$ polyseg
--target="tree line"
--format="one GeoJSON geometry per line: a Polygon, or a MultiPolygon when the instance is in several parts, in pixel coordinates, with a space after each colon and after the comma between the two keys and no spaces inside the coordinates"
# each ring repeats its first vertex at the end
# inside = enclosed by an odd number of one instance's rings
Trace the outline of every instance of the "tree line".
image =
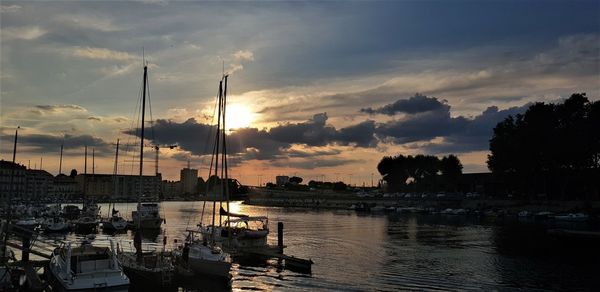
{"type": "MultiPolygon", "coordinates": [[[[600,101],[590,101],[584,93],[575,93],[563,102],[555,103],[538,102],[529,106],[525,113],[507,117],[494,127],[489,146],[490,150],[487,161],[488,168],[492,173],[495,192],[523,198],[580,199],[598,199],[600,187],[600,101]]],[[[457,156],[449,155],[440,159],[431,155],[385,156],[376,167],[391,191],[423,191],[440,190],[449,191],[456,190],[462,173],[462,166],[457,156]]]]}
{"type": "Polygon", "coordinates": [[[382,158],[377,167],[378,171],[383,177],[389,191],[428,191],[451,190],[456,190],[459,178],[462,173],[463,166],[457,156],[451,154],[440,158],[430,155],[418,155],[414,156],[408,155],[387,156],[382,158]]]}

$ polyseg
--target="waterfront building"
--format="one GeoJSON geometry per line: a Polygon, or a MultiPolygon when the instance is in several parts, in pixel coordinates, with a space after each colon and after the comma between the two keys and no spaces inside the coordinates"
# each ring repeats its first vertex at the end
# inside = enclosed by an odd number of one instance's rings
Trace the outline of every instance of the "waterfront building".
{"type": "Polygon", "coordinates": [[[194,194],[197,192],[198,176],[198,170],[196,169],[192,169],[188,167],[189,168],[184,168],[180,171],[181,193],[186,194],[194,194]]]}
{"type": "Polygon", "coordinates": [[[75,179],[69,176],[62,174],[58,174],[54,179],[53,195],[58,198],[63,199],[70,199],[74,198],[79,197],[82,193],[75,179]]]}
{"type": "Polygon", "coordinates": [[[179,181],[173,181],[163,180],[162,183],[162,191],[164,198],[175,198],[180,196],[181,194],[181,182],[179,181]]]}
{"type": "Polygon", "coordinates": [[[0,204],[4,204],[9,196],[9,194],[11,198],[19,198],[25,193],[26,189],[27,176],[26,175],[27,171],[25,166],[7,161],[3,160],[0,160],[0,204]],[[12,181],[12,187],[11,184],[11,179],[12,181]]]}
{"type": "Polygon", "coordinates": [[[38,200],[50,197],[54,195],[54,176],[45,170],[40,170],[30,169],[26,171],[26,188],[24,196],[22,196],[22,199],[33,201],[38,201],[38,200]]]}
{"type": "MultiPolygon", "coordinates": [[[[102,174],[80,174],[75,177],[78,188],[85,198],[97,200],[108,199],[136,200],[140,190],[140,179],[139,175],[124,175],[102,174]]],[[[146,175],[142,177],[141,181],[142,185],[142,197],[148,199],[157,200],[162,190],[161,183],[162,179],[160,174],[150,176],[146,175]]]]}

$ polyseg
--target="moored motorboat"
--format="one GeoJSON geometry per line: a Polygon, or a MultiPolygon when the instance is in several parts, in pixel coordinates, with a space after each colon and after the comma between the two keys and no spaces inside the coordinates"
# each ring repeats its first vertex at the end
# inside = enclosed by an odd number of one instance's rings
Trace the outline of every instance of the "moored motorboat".
{"type": "Polygon", "coordinates": [[[16,221],[15,224],[18,227],[27,230],[32,231],[39,226],[39,225],[38,221],[35,218],[31,217],[27,217],[29,218],[24,218],[16,221]]]}
{"type": "Polygon", "coordinates": [[[143,203],[139,202],[137,206],[137,211],[132,211],[133,226],[136,228],[139,226],[144,229],[160,229],[161,225],[164,220],[160,215],[160,209],[158,203],[143,203]]]}
{"type": "Polygon", "coordinates": [[[585,214],[581,213],[571,213],[567,214],[563,214],[555,215],[552,217],[556,220],[574,222],[578,222],[587,221],[589,218],[589,216],[585,214]]]}
{"type": "Polygon", "coordinates": [[[83,216],[95,218],[99,215],[100,209],[100,207],[95,203],[90,201],[86,201],[83,206],[82,210],[81,211],[81,216],[83,216]]]}
{"type": "Polygon", "coordinates": [[[94,218],[86,216],[82,217],[77,220],[73,221],[78,232],[79,231],[92,231],[96,230],[98,222],[94,218]]]}
{"type": "Polygon", "coordinates": [[[43,226],[45,232],[58,232],[67,231],[69,228],[69,226],[65,219],[61,217],[51,217],[53,218],[48,218],[44,221],[43,226]]]}
{"type": "Polygon", "coordinates": [[[79,247],[71,248],[70,242],[65,246],[57,248],[53,252],[47,272],[49,280],[54,283],[53,288],[58,290],[67,291],[96,291],[100,290],[121,291],[127,291],[130,283],[129,279],[124,273],[117,260],[114,250],[112,240],[111,242],[111,248],[105,247],[99,247],[88,244],[84,244],[79,247]]]}
{"type": "Polygon", "coordinates": [[[74,205],[65,205],[62,210],[62,216],[70,220],[75,220],[78,218],[79,218],[81,211],[78,206],[74,205]]]}
{"type": "Polygon", "coordinates": [[[102,224],[103,230],[112,231],[126,230],[128,224],[126,220],[120,216],[116,215],[114,215],[106,220],[102,221],[102,224]]]}

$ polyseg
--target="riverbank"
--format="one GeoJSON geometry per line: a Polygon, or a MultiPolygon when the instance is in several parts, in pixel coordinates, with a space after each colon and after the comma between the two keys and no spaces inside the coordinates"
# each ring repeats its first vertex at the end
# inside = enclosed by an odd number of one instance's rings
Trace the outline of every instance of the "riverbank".
{"type": "Polygon", "coordinates": [[[366,197],[351,193],[340,193],[323,191],[307,192],[261,189],[254,189],[243,203],[250,205],[281,207],[308,208],[335,209],[349,209],[353,206],[366,205],[371,207],[396,208],[416,208],[428,210],[462,209],[475,211],[500,210],[509,214],[516,214],[521,211],[538,212],[569,213],[574,212],[584,212],[591,215],[600,215],[600,201],[571,201],[537,200],[497,199],[482,198],[432,197],[403,198],[399,197],[366,197]]]}

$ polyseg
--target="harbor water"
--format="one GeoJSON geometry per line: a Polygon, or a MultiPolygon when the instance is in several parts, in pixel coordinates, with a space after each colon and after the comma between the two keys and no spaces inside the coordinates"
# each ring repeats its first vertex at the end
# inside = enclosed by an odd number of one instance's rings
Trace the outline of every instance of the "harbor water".
{"type": "MultiPolygon", "coordinates": [[[[598,270],[600,266],[600,252],[598,246],[584,241],[560,240],[547,235],[548,222],[524,222],[514,218],[493,218],[483,219],[464,215],[390,214],[366,214],[343,210],[314,210],[251,206],[235,202],[230,204],[232,212],[269,217],[269,244],[277,244],[277,222],[284,222],[285,254],[314,260],[311,274],[301,273],[286,269],[277,260],[255,261],[242,261],[233,265],[231,287],[202,279],[178,284],[179,290],[188,291],[242,290],[311,291],[397,291],[401,290],[444,291],[485,290],[554,291],[558,290],[591,291],[598,289],[598,270]]],[[[162,249],[164,236],[167,236],[167,248],[172,248],[185,239],[187,229],[194,229],[200,221],[203,202],[162,202],[161,211],[166,220],[160,232],[144,235],[145,248],[162,249]]],[[[107,238],[113,238],[125,249],[132,248],[132,233],[105,234],[100,231],[95,240],[98,244],[105,244],[107,238]]],[[[116,208],[129,218],[136,204],[116,204],[116,208]]],[[[85,235],[71,233],[50,235],[50,238],[77,240],[85,235]]],[[[203,220],[206,225],[211,218],[212,202],[207,202],[203,220]]],[[[585,223],[572,223],[564,228],[598,229],[585,223]]],[[[102,213],[106,216],[108,204],[100,204],[102,213]]]]}

